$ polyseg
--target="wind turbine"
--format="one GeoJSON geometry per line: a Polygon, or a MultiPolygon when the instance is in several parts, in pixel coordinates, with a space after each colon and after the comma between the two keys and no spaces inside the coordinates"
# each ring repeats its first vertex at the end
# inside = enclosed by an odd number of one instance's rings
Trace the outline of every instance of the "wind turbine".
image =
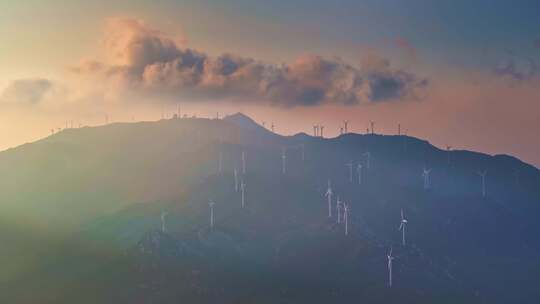
{"type": "Polygon", "coordinates": [[[483,171],[479,171],[478,174],[479,175],[481,176],[482,182],[482,197],[486,197],[486,187],[485,180],[487,173],[487,171],[485,170],[483,171]]]}
{"type": "Polygon", "coordinates": [[[404,247],[406,244],[405,238],[405,234],[406,226],[408,222],[406,218],[405,220],[403,209],[401,209],[401,220],[400,225],[398,230],[401,230],[402,232],[402,243],[404,247]]]}
{"type": "Polygon", "coordinates": [[[452,148],[452,146],[448,145],[446,145],[447,157],[447,162],[449,166],[450,164],[450,154],[451,156],[450,152],[452,148]]]}
{"type": "Polygon", "coordinates": [[[371,130],[371,134],[374,134],[374,128],[375,122],[374,121],[370,121],[371,130]]]}
{"type": "Polygon", "coordinates": [[[286,148],[284,147],[282,147],[282,156],[281,154],[282,162],[282,174],[286,174],[286,148]]]}
{"type": "Polygon", "coordinates": [[[349,205],[346,203],[344,203],[344,215],[345,231],[345,235],[348,235],[348,225],[349,209],[349,205]]]}
{"type": "Polygon", "coordinates": [[[238,182],[238,172],[237,168],[234,168],[234,178],[235,188],[235,192],[238,192],[239,185],[238,182]]]}
{"type": "Polygon", "coordinates": [[[349,179],[352,184],[353,180],[353,162],[351,161],[345,165],[348,167],[349,167],[349,179]]]}
{"type": "Polygon", "coordinates": [[[332,197],[333,191],[332,193],[331,183],[329,179],[328,181],[328,188],[326,193],[325,194],[328,200],[328,217],[331,217],[332,215],[332,206],[331,208],[332,201],[332,197]]]}
{"type": "Polygon", "coordinates": [[[402,135],[401,134],[401,125],[402,124],[398,123],[398,136],[402,135]]]}
{"type": "Polygon", "coordinates": [[[358,184],[361,185],[362,183],[362,164],[360,163],[358,163],[357,168],[358,180],[358,184]]]}
{"type": "Polygon", "coordinates": [[[422,175],[424,179],[424,189],[427,190],[430,188],[430,181],[429,177],[431,170],[424,167],[422,175]]]}
{"type": "Polygon", "coordinates": [[[348,120],[345,120],[343,121],[344,125],[344,131],[346,135],[348,132],[348,120]]]}
{"type": "Polygon", "coordinates": [[[211,200],[209,201],[210,213],[210,228],[213,228],[214,224],[214,208],[215,202],[211,200]]]}
{"type": "Polygon", "coordinates": [[[391,247],[389,252],[387,253],[388,263],[389,282],[389,286],[391,289],[392,285],[392,261],[396,258],[392,256],[392,247],[391,247]]]}
{"type": "Polygon", "coordinates": [[[323,136],[324,126],[322,125],[318,126],[320,127],[320,136],[321,138],[325,136],[323,136]]]}
{"type": "Polygon", "coordinates": [[[365,152],[363,155],[367,156],[366,157],[366,168],[369,169],[370,169],[370,161],[371,155],[369,151],[365,152]]]}
{"type": "Polygon", "coordinates": [[[242,180],[240,185],[241,193],[241,207],[244,208],[245,206],[245,193],[246,185],[244,181],[245,180],[242,180]]]}
{"type": "Polygon", "coordinates": [[[219,154],[218,165],[218,172],[221,173],[222,173],[222,166],[223,154],[220,150],[219,154]]]}
{"type": "Polygon", "coordinates": [[[342,205],[342,201],[341,203],[340,199],[338,195],[336,204],[337,214],[337,223],[340,224],[341,222],[342,205]]]}
{"type": "Polygon", "coordinates": [[[161,214],[161,230],[164,234],[166,231],[166,227],[165,218],[168,214],[168,212],[163,211],[161,214]]]}
{"type": "Polygon", "coordinates": [[[245,151],[242,151],[241,160],[242,158],[242,173],[245,174],[246,174],[246,155],[245,151]]]}

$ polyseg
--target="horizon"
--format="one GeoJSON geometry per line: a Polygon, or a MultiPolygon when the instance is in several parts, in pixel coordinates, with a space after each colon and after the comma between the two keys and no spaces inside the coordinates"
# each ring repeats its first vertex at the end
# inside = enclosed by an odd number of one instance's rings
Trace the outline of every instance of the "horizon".
{"type": "MultiPolygon", "coordinates": [[[[271,121],[257,121],[250,116],[242,112],[224,113],[215,112],[213,117],[210,113],[204,113],[209,116],[198,115],[195,113],[182,113],[181,117],[177,117],[177,113],[173,112],[164,112],[161,118],[154,120],[134,120],[119,121],[109,120],[108,123],[89,125],[79,125],[75,123],[72,127],[69,121],[67,127],[56,129],[53,134],[50,133],[44,137],[12,147],[7,148],[1,152],[14,149],[20,146],[28,144],[45,139],[50,136],[55,135],[63,131],[88,127],[93,128],[106,127],[117,123],[121,124],[152,123],[157,123],[178,118],[183,119],[199,119],[216,120],[216,114],[219,114],[219,121],[239,114],[249,119],[254,123],[264,129],[280,136],[292,136],[304,134],[310,137],[320,137],[315,135],[309,130],[300,130],[296,131],[292,130],[287,134],[282,134],[278,131],[272,132],[270,125],[271,121]],[[263,122],[268,124],[263,126],[263,122]]],[[[434,147],[442,151],[446,149],[445,145],[439,146],[431,142],[427,139],[416,136],[413,134],[404,133],[398,134],[398,127],[395,133],[382,133],[375,131],[372,135],[368,129],[356,132],[353,130],[345,134],[339,134],[339,132],[334,132],[329,135],[324,133],[323,139],[333,139],[348,135],[367,135],[390,136],[403,136],[425,141],[434,147]]],[[[508,156],[516,158],[520,161],[532,166],[540,171],[540,166],[534,163],[521,159],[517,156],[506,153],[489,153],[472,149],[463,148],[451,146],[451,150],[458,152],[463,151],[483,154],[491,157],[498,156],[508,156]]]]}

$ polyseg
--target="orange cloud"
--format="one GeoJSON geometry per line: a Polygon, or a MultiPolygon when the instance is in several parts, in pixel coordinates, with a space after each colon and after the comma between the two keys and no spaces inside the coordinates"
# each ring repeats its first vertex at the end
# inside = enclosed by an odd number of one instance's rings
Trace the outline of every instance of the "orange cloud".
{"type": "Polygon", "coordinates": [[[174,39],[136,19],[124,18],[114,18],[107,21],[105,28],[105,49],[110,62],[104,63],[89,61],[72,70],[78,73],[97,73],[105,77],[106,81],[115,83],[129,91],[137,90],[142,94],[165,97],[170,96],[188,96],[194,99],[201,98],[215,100],[225,99],[243,101],[256,100],[287,107],[296,106],[308,106],[324,104],[338,104],[345,105],[398,100],[415,95],[414,91],[425,87],[427,82],[409,72],[392,68],[388,60],[382,65],[376,68],[372,66],[360,69],[337,58],[326,58],[314,55],[302,55],[290,64],[276,65],[262,62],[252,58],[228,54],[212,57],[203,52],[181,47],[174,39]]]}

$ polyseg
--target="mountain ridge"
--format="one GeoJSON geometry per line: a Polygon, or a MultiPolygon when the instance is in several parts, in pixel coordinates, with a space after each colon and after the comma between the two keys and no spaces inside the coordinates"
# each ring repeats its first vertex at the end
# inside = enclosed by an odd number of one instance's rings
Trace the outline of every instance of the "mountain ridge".
{"type": "MultiPolygon", "coordinates": [[[[113,283],[100,287],[104,297],[119,292],[127,296],[121,303],[149,297],[148,302],[173,303],[185,295],[200,303],[213,303],[214,292],[223,293],[231,302],[249,295],[237,287],[245,284],[261,295],[273,298],[290,295],[289,285],[303,291],[296,302],[330,300],[351,300],[350,295],[372,294],[367,302],[376,302],[401,296],[420,303],[444,299],[449,287],[454,299],[478,300],[474,289],[482,290],[480,300],[510,301],[518,287],[488,274],[496,269],[518,282],[528,272],[524,261],[534,260],[540,246],[533,231],[538,231],[540,172],[512,157],[457,150],[449,153],[433,146],[427,141],[407,136],[346,134],[333,138],[319,138],[300,133],[291,137],[274,134],[241,115],[226,120],[187,118],[137,123],[120,123],[92,128],[66,130],[40,141],[0,155],[0,202],[2,225],[17,225],[18,229],[0,229],[0,237],[28,240],[24,247],[12,246],[13,254],[0,261],[5,264],[28,266],[20,269],[20,281],[8,281],[0,275],[0,281],[15,290],[20,282],[35,282],[36,294],[48,292],[35,278],[45,278],[61,286],[68,283],[81,294],[85,294],[85,287],[118,275],[125,284],[113,283]],[[327,215],[326,190],[329,179],[336,195],[350,205],[350,236],[343,236],[343,226],[327,215]],[[389,292],[385,283],[385,253],[392,246],[396,255],[396,289],[389,292]],[[247,206],[241,209],[239,193],[234,186],[234,169],[247,184],[247,206]],[[409,219],[407,246],[403,246],[397,225],[401,208],[409,219]],[[264,273],[282,283],[276,289],[252,276],[253,272],[264,273]],[[216,201],[216,224],[213,231],[208,225],[208,200],[216,201]],[[184,286],[181,292],[167,282],[167,276],[191,282],[198,287],[184,286]],[[488,168],[487,195],[483,198],[478,171],[488,168]],[[159,234],[160,214],[167,210],[167,231],[159,234]],[[432,168],[429,188],[422,182],[423,167],[432,168]],[[308,290],[320,289],[321,299],[310,299],[308,290]],[[287,174],[282,173],[282,148],[286,153],[287,174]],[[245,152],[247,168],[243,175],[241,156],[245,152]],[[362,181],[360,185],[356,165],[361,165],[362,181]],[[515,165],[520,169],[519,179],[512,174],[515,165]],[[88,265],[100,265],[90,276],[88,265]],[[478,258],[491,251],[488,262],[478,258]],[[147,256],[148,249],[161,254],[147,256]],[[67,267],[64,260],[80,266],[67,267]],[[347,165],[351,161],[355,170],[350,172],[347,165]],[[137,246],[149,247],[141,253],[137,246]],[[230,119],[245,121],[239,125],[230,119]],[[48,248],[42,244],[60,244],[48,248]],[[160,298],[160,294],[168,295],[170,299],[160,298]],[[228,282],[215,281],[214,276],[228,282]],[[508,284],[508,293],[502,290],[508,284]]],[[[525,285],[524,295],[532,295],[534,286],[525,285]]],[[[11,302],[24,302],[13,292],[11,302]]],[[[67,295],[61,303],[76,301],[67,295]]]]}

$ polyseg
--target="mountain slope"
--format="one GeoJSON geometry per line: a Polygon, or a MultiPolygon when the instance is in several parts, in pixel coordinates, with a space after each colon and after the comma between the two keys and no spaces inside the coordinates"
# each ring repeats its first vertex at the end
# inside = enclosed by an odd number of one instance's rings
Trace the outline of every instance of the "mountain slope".
{"type": "Polygon", "coordinates": [[[14,245],[0,257],[12,269],[1,278],[7,299],[19,303],[34,303],[40,294],[43,303],[81,302],[81,296],[88,295],[86,302],[130,303],[137,299],[158,303],[176,303],[180,298],[189,302],[212,303],[219,299],[225,302],[324,302],[362,298],[367,302],[379,303],[403,299],[416,303],[447,302],[509,301],[532,302],[536,295],[534,284],[513,284],[527,277],[540,274],[538,255],[540,244],[534,232],[538,230],[540,171],[509,156],[493,156],[465,151],[442,151],[421,140],[409,137],[347,134],[329,140],[305,135],[283,137],[268,131],[239,113],[221,120],[181,119],[66,130],[38,142],[0,153],[2,225],[0,236],[14,245]],[[350,207],[350,234],[345,237],[343,224],[336,224],[335,196],[347,202],[350,207]],[[386,285],[386,252],[394,247],[394,286],[390,291],[386,285]],[[240,193],[234,190],[234,169],[246,183],[246,208],[240,208],[240,193]],[[398,230],[401,208],[409,220],[406,246],[401,245],[401,234],[398,230]],[[330,178],[334,190],[333,217],[329,218],[324,194],[330,178]],[[216,227],[208,228],[209,200],[216,201],[216,227]],[[481,197],[481,180],[476,172],[487,170],[487,197],[481,197]],[[423,189],[422,167],[431,168],[429,189],[423,189]],[[158,233],[162,210],[168,211],[166,233],[158,233]],[[33,298],[24,295],[21,286],[34,288],[33,298]],[[283,147],[286,151],[286,175],[281,172],[283,147]],[[241,174],[242,151],[246,157],[246,174],[241,174]],[[357,164],[362,164],[362,184],[358,183],[357,164]],[[346,162],[354,162],[353,183],[346,162]],[[222,172],[217,171],[221,154],[222,172]],[[88,286],[94,287],[90,297],[88,286]]]}

